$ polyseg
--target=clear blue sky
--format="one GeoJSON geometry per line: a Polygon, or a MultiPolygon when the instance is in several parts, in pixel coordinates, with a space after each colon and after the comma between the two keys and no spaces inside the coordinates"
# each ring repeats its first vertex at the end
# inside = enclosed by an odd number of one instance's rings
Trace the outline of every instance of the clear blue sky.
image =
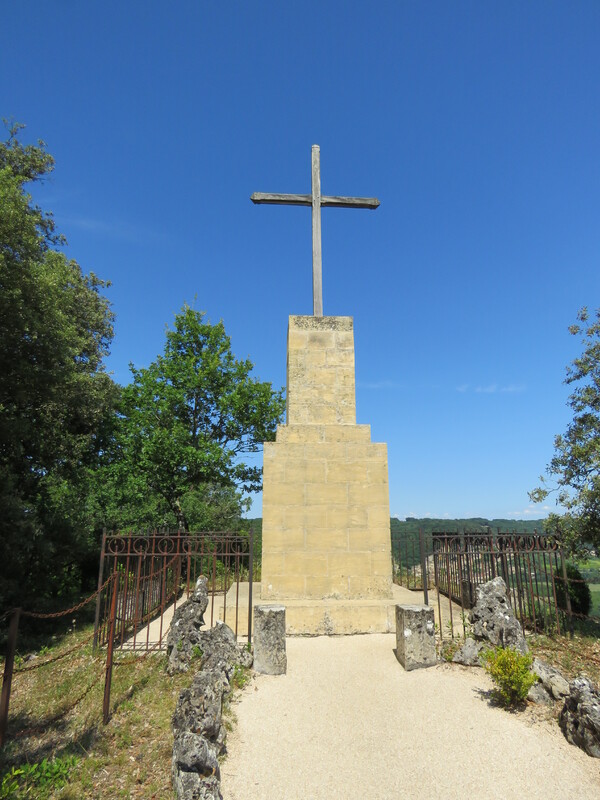
{"type": "MultiPolygon", "coordinates": [[[[358,422],[372,424],[372,440],[388,442],[391,514],[401,516],[542,517],[548,509],[530,506],[527,494],[553,454],[553,439],[570,421],[563,370],[582,347],[567,331],[581,305],[600,306],[600,4],[596,2],[277,2],[40,2],[3,3],[0,113],[27,124],[27,140],[44,139],[56,160],[56,172],[35,196],[67,236],[70,256],[113,284],[108,293],[118,320],[108,368],[121,384],[129,381],[128,363],[145,367],[163,348],[165,327],[185,302],[224,322],[238,357],[250,356],[261,379],[285,384],[287,315],[312,313],[310,209],[252,205],[252,191],[310,192],[310,145],[320,143],[323,193],[378,196],[378,211],[323,210],[324,314],[354,316],[358,422]]],[[[258,496],[250,515],[262,513],[258,496]]]]}

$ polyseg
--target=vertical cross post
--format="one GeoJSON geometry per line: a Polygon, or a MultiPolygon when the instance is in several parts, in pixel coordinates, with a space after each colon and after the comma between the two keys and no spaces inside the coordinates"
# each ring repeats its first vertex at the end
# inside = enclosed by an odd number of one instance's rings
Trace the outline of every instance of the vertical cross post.
{"type": "Polygon", "coordinates": [[[321,198],[320,175],[320,145],[312,145],[312,228],[313,262],[313,316],[323,317],[322,279],[321,221],[321,198]]]}
{"type": "Polygon", "coordinates": [[[312,206],[312,238],[313,260],[313,316],[323,317],[322,282],[321,218],[321,206],[352,208],[363,208],[376,209],[380,204],[377,198],[331,196],[321,196],[320,167],[320,145],[313,145],[311,153],[312,181],[312,195],[302,194],[261,193],[257,191],[251,195],[252,202],[256,204],[278,204],[312,206]]]}

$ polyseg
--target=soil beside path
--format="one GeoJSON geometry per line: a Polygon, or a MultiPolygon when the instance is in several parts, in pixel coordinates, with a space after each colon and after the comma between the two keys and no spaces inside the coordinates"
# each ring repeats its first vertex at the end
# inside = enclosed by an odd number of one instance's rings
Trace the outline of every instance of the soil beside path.
{"type": "Polygon", "coordinates": [[[229,754],[222,766],[222,790],[225,800],[388,800],[396,798],[491,800],[519,797],[529,800],[597,800],[600,795],[600,762],[567,743],[555,722],[536,721],[532,712],[512,714],[490,705],[484,693],[491,685],[484,671],[443,665],[406,673],[394,657],[395,635],[381,634],[339,637],[287,638],[288,671],[285,676],[256,676],[234,707],[237,723],[227,742],[229,754]]]}

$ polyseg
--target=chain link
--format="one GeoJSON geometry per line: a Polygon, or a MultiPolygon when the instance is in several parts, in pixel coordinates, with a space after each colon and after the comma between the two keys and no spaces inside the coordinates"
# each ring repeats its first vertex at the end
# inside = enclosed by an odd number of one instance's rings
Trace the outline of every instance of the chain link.
{"type": "Polygon", "coordinates": [[[76,707],[90,692],[102,676],[101,672],[98,677],[94,679],[78,697],[69,705],[68,705],[53,716],[45,719],[37,725],[19,731],[14,734],[14,738],[17,739],[37,733],[42,733],[46,732],[47,728],[62,718],[76,707]]]}
{"type": "Polygon", "coordinates": [[[44,613],[22,610],[20,615],[32,618],[41,619],[53,619],[77,612],[87,604],[97,597],[113,579],[115,575],[111,574],[104,584],[91,595],[73,607],[69,609],[57,612],[44,613]]]}
{"type": "Polygon", "coordinates": [[[19,674],[29,672],[34,670],[56,662],[66,657],[91,641],[94,636],[94,631],[90,636],[79,642],[74,646],[65,651],[58,654],[54,657],[39,663],[32,664],[25,667],[17,668],[13,670],[14,674],[19,674]]]}

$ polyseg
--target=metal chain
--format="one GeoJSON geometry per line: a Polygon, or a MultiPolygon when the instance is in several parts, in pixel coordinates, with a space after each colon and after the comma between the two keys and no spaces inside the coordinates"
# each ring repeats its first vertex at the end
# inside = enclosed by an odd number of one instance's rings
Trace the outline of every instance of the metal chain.
{"type": "Polygon", "coordinates": [[[114,576],[112,573],[104,583],[104,584],[91,595],[73,607],[69,609],[57,612],[43,613],[21,610],[21,615],[32,618],[41,619],[52,619],[74,613],[82,608],[92,600],[96,598],[98,594],[104,590],[109,583],[113,580],[114,576]]]}
{"type": "Polygon", "coordinates": [[[46,660],[45,661],[24,667],[14,669],[12,673],[17,674],[29,672],[34,670],[56,662],[79,649],[93,639],[94,635],[94,631],[90,636],[79,642],[71,648],[58,654],[54,657],[46,660]]]}
{"type": "MultiPolygon", "coordinates": [[[[77,698],[70,704],[53,716],[45,719],[37,725],[19,731],[15,733],[13,738],[18,739],[36,733],[42,733],[46,732],[47,728],[62,718],[76,707],[89,693],[98,681],[96,677],[77,698]]],[[[100,673],[98,678],[102,677],[102,673],[100,673]]]]}
{"type": "MultiPolygon", "coordinates": [[[[62,611],[45,613],[21,610],[21,615],[31,618],[42,619],[53,619],[68,615],[77,612],[87,604],[97,597],[115,577],[115,573],[112,573],[102,585],[91,595],[73,607],[62,611]]],[[[157,575],[167,570],[179,556],[177,553],[169,562],[150,574],[149,576],[145,576],[145,580],[154,578],[157,575]]],[[[11,615],[17,609],[13,608],[0,615],[0,622],[11,615]]]]}

